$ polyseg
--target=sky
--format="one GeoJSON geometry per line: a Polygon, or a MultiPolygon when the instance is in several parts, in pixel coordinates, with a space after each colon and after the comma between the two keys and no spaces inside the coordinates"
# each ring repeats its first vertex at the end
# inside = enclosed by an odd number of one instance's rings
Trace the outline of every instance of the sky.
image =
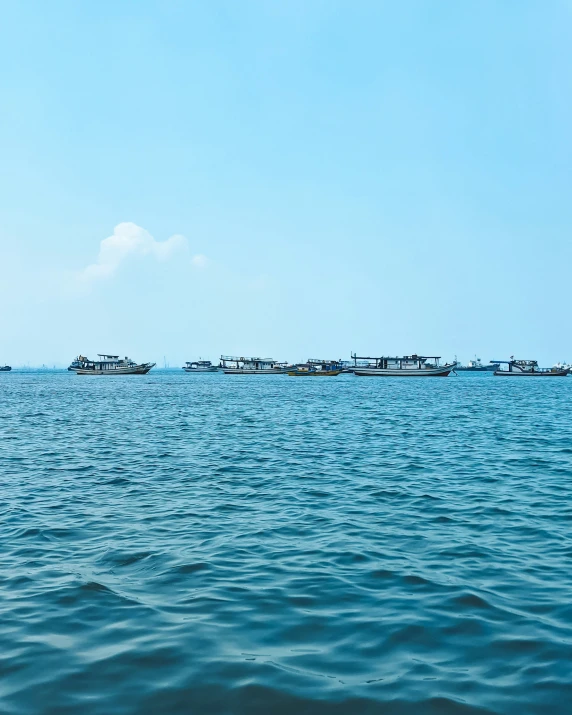
{"type": "Polygon", "coordinates": [[[213,0],[99,0],[96,4],[61,0],[6,2],[0,11],[0,365],[66,365],[78,354],[113,353],[172,365],[229,354],[266,356],[281,360],[418,353],[461,359],[538,359],[543,366],[572,358],[572,332],[569,328],[572,204],[572,57],[570,0],[407,0],[213,0]]]}

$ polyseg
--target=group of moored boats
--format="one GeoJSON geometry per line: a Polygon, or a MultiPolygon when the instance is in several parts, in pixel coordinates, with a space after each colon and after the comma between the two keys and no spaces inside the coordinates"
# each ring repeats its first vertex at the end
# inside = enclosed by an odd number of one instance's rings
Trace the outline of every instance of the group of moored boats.
{"type": "Polygon", "coordinates": [[[187,372],[222,372],[229,375],[244,374],[266,374],[287,374],[291,376],[335,376],[345,372],[350,372],[349,363],[345,364],[340,360],[308,359],[307,363],[291,364],[284,362],[278,362],[271,358],[221,356],[219,365],[214,365],[209,361],[202,360],[191,362],[187,362],[183,368],[187,372]]]}
{"type": "MultiPolygon", "coordinates": [[[[352,373],[357,376],[402,377],[446,377],[452,372],[490,372],[496,376],[521,377],[527,376],[540,377],[566,377],[572,370],[572,365],[559,363],[550,368],[540,368],[536,360],[519,360],[512,357],[507,361],[495,360],[485,365],[478,357],[469,361],[467,365],[462,365],[455,360],[449,363],[440,364],[440,357],[413,355],[398,357],[364,357],[351,354],[352,361],[321,359],[310,358],[304,363],[291,364],[268,358],[227,356],[222,355],[218,365],[203,359],[184,363],[183,370],[188,373],[207,373],[222,372],[229,375],[258,375],[281,374],[298,377],[334,377],[344,373],[352,373]]],[[[143,375],[148,373],[157,363],[137,363],[127,357],[121,358],[117,355],[99,354],[96,361],[80,355],[69,365],[68,370],[79,375],[143,375]]],[[[12,368],[7,365],[0,367],[0,372],[10,372],[12,368]]]]}
{"type": "MultiPolygon", "coordinates": [[[[188,373],[211,373],[220,371],[228,375],[258,375],[281,374],[298,377],[334,377],[344,373],[352,373],[359,377],[447,377],[452,372],[462,371],[473,372],[491,372],[496,376],[525,376],[544,377],[567,376],[572,367],[563,363],[550,368],[540,368],[536,360],[518,360],[512,357],[507,361],[495,360],[484,366],[478,357],[471,361],[465,367],[456,361],[440,364],[439,356],[421,356],[416,354],[398,357],[365,357],[351,354],[352,361],[317,359],[309,359],[304,363],[291,364],[267,358],[229,356],[222,355],[217,366],[206,360],[201,360],[186,362],[182,369],[188,373]]],[[[99,354],[97,360],[92,360],[80,354],[67,369],[79,375],[146,375],[156,363],[137,363],[127,357],[121,358],[117,355],[99,354]]],[[[10,370],[8,366],[0,370],[10,370]]]]}
{"type": "Polygon", "coordinates": [[[518,360],[511,356],[510,360],[506,361],[499,360],[491,361],[489,364],[483,365],[479,357],[468,362],[467,366],[457,365],[455,371],[480,372],[492,372],[497,376],[558,376],[565,377],[572,369],[572,365],[559,363],[550,368],[540,368],[537,361],[533,360],[518,360]],[[500,365],[507,365],[506,369],[501,369],[500,365]]]}
{"type": "Polygon", "coordinates": [[[352,356],[353,362],[338,360],[309,358],[305,363],[290,364],[286,362],[280,362],[270,358],[227,356],[222,355],[218,367],[207,361],[187,362],[183,369],[187,372],[209,372],[220,371],[229,375],[253,375],[284,374],[297,377],[334,377],[344,373],[352,373],[358,376],[446,376],[455,368],[456,363],[439,364],[439,358],[414,355],[394,358],[386,357],[377,358],[352,356]]]}

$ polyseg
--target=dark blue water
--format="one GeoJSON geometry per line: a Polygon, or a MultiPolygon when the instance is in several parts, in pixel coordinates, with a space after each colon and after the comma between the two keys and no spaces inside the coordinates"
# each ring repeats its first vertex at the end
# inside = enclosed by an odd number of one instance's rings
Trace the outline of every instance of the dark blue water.
{"type": "Polygon", "coordinates": [[[572,378],[511,380],[476,374],[435,380],[355,378],[304,379],[153,372],[146,377],[84,378],[67,373],[0,374],[0,712],[7,714],[283,714],[569,713],[572,699],[572,378]]]}

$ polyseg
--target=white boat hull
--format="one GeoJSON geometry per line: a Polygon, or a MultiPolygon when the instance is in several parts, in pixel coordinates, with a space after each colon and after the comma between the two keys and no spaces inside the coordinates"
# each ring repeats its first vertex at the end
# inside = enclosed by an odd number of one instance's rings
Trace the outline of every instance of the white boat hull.
{"type": "Polygon", "coordinates": [[[538,371],[519,371],[515,370],[511,371],[505,370],[499,370],[492,373],[496,376],[521,377],[566,377],[569,372],[568,368],[564,370],[558,370],[542,372],[538,371]]]}
{"type": "Polygon", "coordinates": [[[353,371],[356,376],[392,377],[447,377],[455,367],[455,363],[432,368],[410,369],[377,368],[373,367],[369,368],[357,367],[353,371]]]}
{"type": "Polygon", "coordinates": [[[280,374],[284,374],[288,372],[291,368],[267,369],[255,369],[233,368],[224,368],[223,370],[224,374],[233,375],[259,375],[280,374]]]}
{"type": "Polygon", "coordinates": [[[70,371],[74,372],[78,375],[141,375],[146,374],[154,367],[155,363],[147,363],[139,365],[120,367],[113,369],[99,369],[77,368],[69,367],[70,371]]]}

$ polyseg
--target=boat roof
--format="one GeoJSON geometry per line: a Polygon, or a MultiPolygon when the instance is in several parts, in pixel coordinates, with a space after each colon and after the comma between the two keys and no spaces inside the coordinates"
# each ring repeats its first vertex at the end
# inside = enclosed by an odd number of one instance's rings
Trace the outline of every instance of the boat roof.
{"type": "Polygon", "coordinates": [[[226,361],[240,361],[247,362],[251,361],[268,362],[277,362],[272,358],[248,357],[227,356],[221,355],[221,360],[226,361]]]}
{"type": "Polygon", "coordinates": [[[119,356],[117,355],[99,354],[98,353],[98,357],[100,357],[110,359],[119,359],[119,356]]]}
{"type": "Polygon", "coordinates": [[[366,356],[358,356],[353,353],[352,358],[355,360],[405,360],[411,359],[416,360],[439,359],[442,357],[440,356],[424,356],[415,354],[407,356],[382,356],[378,357],[366,356]]]}
{"type": "Polygon", "coordinates": [[[537,364],[537,360],[529,360],[513,359],[511,360],[492,360],[491,363],[508,364],[537,364]]]}

